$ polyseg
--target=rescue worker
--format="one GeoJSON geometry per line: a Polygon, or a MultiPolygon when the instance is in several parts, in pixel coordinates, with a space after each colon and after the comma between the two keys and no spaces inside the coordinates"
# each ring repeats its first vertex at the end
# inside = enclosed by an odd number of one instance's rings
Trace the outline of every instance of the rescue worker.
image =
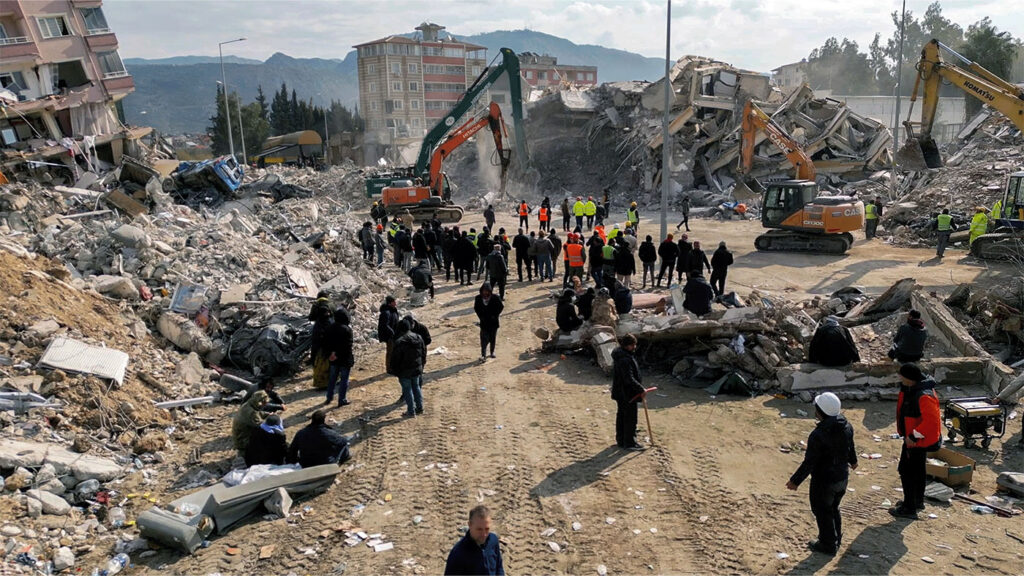
{"type": "Polygon", "coordinates": [[[987,233],[989,219],[986,213],[987,209],[981,206],[977,206],[975,209],[975,214],[971,221],[970,228],[969,244],[973,244],[977,237],[987,233]]]}
{"type": "Polygon", "coordinates": [[[621,448],[634,451],[642,451],[646,449],[636,441],[636,432],[638,416],[637,404],[646,392],[642,384],[642,379],[635,355],[637,340],[633,334],[625,334],[619,341],[619,347],[612,352],[613,364],[613,382],[611,388],[611,397],[617,402],[616,425],[616,443],[621,448]]]}
{"type": "Polygon", "coordinates": [[[518,210],[519,218],[519,226],[525,228],[528,232],[529,228],[529,224],[528,220],[529,212],[529,207],[525,200],[521,200],[518,210]]]}
{"type": "Polygon", "coordinates": [[[935,226],[938,240],[936,253],[937,257],[942,258],[952,232],[956,231],[957,227],[953,221],[948,208],[944,208],[941,213],[936,217],[935,226]]]}
{"type": "Polygon", "coordinates": [[[1003,217],[1002,212],[1002,203],[1001,199],[996,201],[991,210],[991,214],[990,219],[995,220],[999,219],[1003,217]]]}
{"type": "Polygon", "coordinates": [[[592,196],[588,196],[588,199],[584,206],[584,214],[586,217],[588,230],[592,230],[594,223],[594,218],[597,211],[597,207],[594,201],[592,196]]]}
{"type": "Polygon", "coordinates": [[[539,230],[544,231],[550,230],[550,208],[546,206],[542,205],[539,210],[538,216],[539,222],[539,230]]]}
{"type": "Polygon", "coordinates": [[[712,272],[711,270],[710,282],[715,292],[716,298],[721,298],[724,293],[725,284],[728,268],[735,262],[732,253],[728,250],[723,240],[713,254],[710,261],[712,272]]]}
{"type": "Polygon", "coordinates": [[[921,317],[921,312],[913,309],[908,312],[907,322],[898,329],[888,356],[899,363],[916,362],[922,359],[928,335],[928,331],[921,317]]]}
{"type": "Polygon", "coordinates": [[[915,363],[901,365],[899,372],[901,386],[898,398],[896,419],[897,431],[904,441],[898,466],[904,499],[888,510],[890,514],[898,518],[917,519],[917,512],[924,509],[924,492],[926,484],[926,460],[928,452],[935,451],[940,447],[942,420],[940,416],[940,403],[935,389],[935,381],[930,377],[926,377],[915,363]]]}
{"type": "Polygon", "coordinates": [[[688,224],[689,219],[690,205],[690,198],[687,196],[685,196],[682,201],[680,209],[682,214],[682,219],[680,223],[676,226],[677,231],[679,231],[680,227],[685,225],[686,229],[686,233],[690,231],[688,224]]]}
{"type": "Polygon", "coordinates": [[[583,324],[583,320],[579,316],[573,301],[575,294],[572,289],[568,288],[564,290],[557,303],[556,310],[556,323],[559,329],[562,333],[567,334],[576,330],[583,324]]]}
{"type": "Polygon", "coordinates": [[[841,401],[834,393],[827,392],[817,396],[814,401],[817,425],[808,438],[804,460],[786,484],[787,489],[796,491],[806,477],[811,476],[809,493],[810,505],[818,527],[818,539],[807,544],[811,550],[831,556],[835,555],[841,543],[842,531],[840,504],[847,490],[850,470],[855,470],[858,465],[852,427],[841,413],[841,401]]]}
{"type": "Polygon", "coordinates": [[[679,249],[675,242],[672,234],[669,234],[664,241],[660,244],[657,252],[661,259],[660,271],[657,280],[656,287],[661,287],[661,283],[666,271],[668,272],[668,281],[671,285],[671,280],[679,249]]]}
{"type": "Polygon", "coordinates": [[[810,343],[808,351],[808,361],[830,367],[846,366],[851,363],[860,361],[860,356],[849,330],[840,324],[835,316],[827,316],[815,332],[810,343]]]}
{"type": "Polygon", "coordinates": [[[444,576],[505,576],[498,535],[490,531],[491,525],[491,514],[487,506],[479,505],[470,510],[467,532],[451,550],[446,561],[444,576]]]}
{"type": "Polygon", "coordinates": [[[561,207],[562,218],[563,224],[562,223],[563,232],[568,232],[570,229],[570,225],[571,211],[569,203],[568,198],[564,198],[561,207]]]}
{"type": "Polygon", "coordinates": [[[584,215],[585,217],[585,206],[581,196],[577,196],[576,201],[573,206],[573,214],[575,218],[575,222],[576,230],[582,230],[584,215]]]}
{"type": "Polygon", "coordinates": [[[647,235],[644,242],[639,245],[638,254],[642,264],[643,275],[642,288],[646,288],[648,274],[650,275],[652,286],[655,282],[654,266],[658,256],[657,251],[654,245],[652,236],[647,235]]]}
{"type": "Polygon", "coordinates": [[[564,247],[568,260],[566,272],[564,280],[564,288],[569,286],[568,281],[570,277],[575,276],[582,280],[584,276],[584,266],[586,262],[586,254],[583,249],[583,245],[578,241],[578,237],[574,236],[575,241],[567,243],[564,247]]]}
{"type": "Polygon", "coordinates": [[[610,287],[611,283],[605,284],[605,278],[610,278],[614,280],[615,273],[615,260],[617,249],[615,240],[609,239],[607,243],[602,248],[602,263],[601,272],[602,278],[601,285],[610,287]]]}
{"type": "Polygon", "coordinates": [[[614,224],[612,230],[608,232],[605,237],[605,241],[609,242],[613,240],[619,236],[622,232],[620,228],[619,224],[614,224]]]}
{"type": "Polygon", "coordinates": [[[865,208],[865,237],[869,240],[875,237],[879,220],[882,214],[882,206],[880,197],[876,196],[873,200],[869,201],[865,208]]]}
{"type": "MultiPolygon", "coordinates": [[[[394,245],[395,245],[396,241],[396,234],[400,231],[401,227],[400,221],[396,216],[391,222],[388,227],[388,243],[394,245]]],[[[396,265],[397,263],[398,253],[397,247],[395,247],[396,257],[396,265]]]]}
{"type": "Polygon", "coordinates": [[[639,218],[639,214],[636,202],[632,202],[630,207],[627,211],[627,222],[632,225],[633,229],[638,232],[639,218]]]}

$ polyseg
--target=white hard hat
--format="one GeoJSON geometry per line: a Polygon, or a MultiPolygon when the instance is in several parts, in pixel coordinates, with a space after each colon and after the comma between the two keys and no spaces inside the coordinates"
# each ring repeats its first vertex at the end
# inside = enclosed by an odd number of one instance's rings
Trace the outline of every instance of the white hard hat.
{"type": "Polygon", "coordinates": [[[827,392],[817,396],[814,400],[815,405],[827,416],[836,416],[840,413],[841,407],[841,400],[833,393],[827,392]]]}

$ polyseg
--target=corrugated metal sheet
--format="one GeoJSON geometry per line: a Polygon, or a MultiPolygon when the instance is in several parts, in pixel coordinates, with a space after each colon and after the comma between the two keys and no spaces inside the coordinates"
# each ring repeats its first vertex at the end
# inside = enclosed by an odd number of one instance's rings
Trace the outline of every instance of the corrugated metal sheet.
{"type": "Polygon", "coordinates": [[[55,338],[49,345],[41,357],[39,365],[46,367],[80,373],[92,374],[101,378],[110,379],[122,385],[129,359],[129,355],[121,351],[89,345],[78,341],[66,338],[55,338]]]}

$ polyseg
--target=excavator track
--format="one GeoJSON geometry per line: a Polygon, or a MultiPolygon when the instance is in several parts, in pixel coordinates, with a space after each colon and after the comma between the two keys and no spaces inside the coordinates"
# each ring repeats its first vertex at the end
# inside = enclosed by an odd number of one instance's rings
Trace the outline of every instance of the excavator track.
{"type": "Polygon", "coordinates": [[[970,246],[970,255],[987,260],[1011,260],[1024,261],[1024,234],[1004,233],[990,233],[979,236],[970,246]]]}
{"type": "Polygon", "coordinates": [[[850,233],[828,235],[820,234],[810,234],[787,230],[773,230],[759,236],[755,240],[755,246],[758,251],[766,251],[799,252],[829,254],[843,254],[853,245],[853,237],[850,233]]]}
{"type": "Polygon", "coordinates": [[[400,217],[408,211],[418,223],[435,217],[444,224],[456,223],[460,221],[464,214],[464,210],[461,206],[448,204],[449,205],[431,206],[412,206],[399,208],[394,211],[400,217]]]}

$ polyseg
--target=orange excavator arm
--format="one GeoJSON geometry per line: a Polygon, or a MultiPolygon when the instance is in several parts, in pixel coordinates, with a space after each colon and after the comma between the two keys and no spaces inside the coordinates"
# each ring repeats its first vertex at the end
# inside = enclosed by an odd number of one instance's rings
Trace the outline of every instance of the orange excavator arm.
{"type": "Polygon", "coordinates": [[[443,185],[442,163],[451,153],[484,127],[490,127],[501,163],[501,193],[504,194],[507,173],[510,162],[510,150],[504,146],[504,140],[507,136],[507,132],[499,106],[492,101],[487,115],[470,120],[450,133],[446,139],[437,147],[431,157],[429,168],[429,183],[432,195],[440,196],[443,185]]]}
{"type": "Polygon", "coordinates": [[[742,130],[741,163],[740,172],[746,175],[752,168],[757,131],[763,131],[774,145],[783,151],[790,163],[795,167],[795,179],[813,181],[816,173],[813,162],[800,145],[780,126],[755,104],[749,100],[745,105],[741,124],[742,130]]]}

